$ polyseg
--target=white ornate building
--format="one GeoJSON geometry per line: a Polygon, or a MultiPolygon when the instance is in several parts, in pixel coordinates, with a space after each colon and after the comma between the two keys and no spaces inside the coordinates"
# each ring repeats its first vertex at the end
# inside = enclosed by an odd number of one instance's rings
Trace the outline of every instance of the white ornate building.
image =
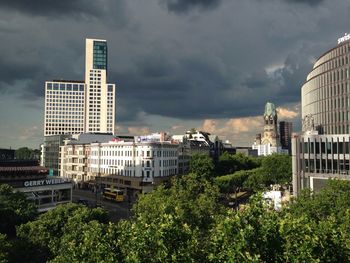
{"type": "Polygon", "coordinates": [[[67,178],[72,179],[75,183],[80,185],[86,183],[97,183],[104,187],[114,187],[128,190],[128,194],[134,194],[138,192],[147,192],[152,190],[154,186],[176,175],[189,173],[189,163],[191,155],[195,153],[204,153],[209,155],[209,147],[201,147],[188,140],[180,141],[172,138],[163,133],[150,134],[152,135],[121,138],[104,135],[91,135],[87,134],[79,140],[68,140],[65,145],[61,147],[61,176],[67,178]]]}

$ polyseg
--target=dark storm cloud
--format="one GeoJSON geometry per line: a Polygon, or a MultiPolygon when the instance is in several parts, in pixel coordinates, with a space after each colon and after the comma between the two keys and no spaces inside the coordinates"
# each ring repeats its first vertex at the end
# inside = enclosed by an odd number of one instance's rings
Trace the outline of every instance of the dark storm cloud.
{"type": "MultiPolygon", "coordinates": [[[[311,67],[307,54],[321,54],[311,49],[301,54],[292,51],[304,49],[298,46],[298,38],[313,37],[310,32],[318,29],[316,21],[300,29],[303,23],[298,20],[307,17],[314,21],[310,9],[298,4],[293,12],[279,13],[291,0],[271,0],[262,5],[264,17],[257,17],[260,13],[251,8],[257,1],[249,1],[242,3],[242,10],[219,8],[207,21],[205,16],[190,23],[181,17],[168,15],[164,11],[154,8],[141,8],[149,5],[133,2],[133,16],[138,18],[140,27],[135,31],[122,28],[106,28],[103,19],[89,23],[78,21],[48,21],[47,25],[43,25],[43,31],[37,32],[38,43],[22,45],[29,50],[42,50],[42,53],[28,57],[24,52],[21,56],[22,61],[12,61],[16,56],[15,52],[8,54],[4,53],[0,55],[0,78],[4,83],[0,84],[0,90],[16,82],[22,82],[20,88],[27,99],[44,96],[44,80],[57,79],[84,79],[84,50],[83,35],[92,32],[109,41],[109,54],[115,57],[109,60],[108,81],[117,85],[117,121],[122,123],[142,120],[148,114],[185,119],[226,118],[260,115],[266,101],[274,101],[277,106],[300,101],[300,87],[311,67]],[[266,66],[277,62],[284,61],[283,65],[274,71],[266,70],[266,66]],[[279,4],[281,9],[270,11],[272,4],[279,4]],[[300,10],[306,12],[296,16],[300,10]],[[55,31],[54,36],[47,33],[55,31]]],[[[162,1],[170,11],[183,13],[195,9],[215,8],[220,4],[228,4],[229,1],[162,1]]],[[[6,1],[0,5],[34,14],[33,10],[6,1]]],[[[98,14],[93,10],[78,9],[82,1],[75,0],[75,12],[85,12],[89,14],[98,14]]],[[[43,8],[40,13],[55,11],[43,8]]],[[[22,30],[34,32],[33,27],[22,30]]],[[[303,1],[303,3],[315,3],[318,1],[303,1]]],[[[154,0],[153,3],[157,8],[158,0],[154,0]]],[[[14,38],[12,43],[21,43],[14,38]]],[[[116,10],[109,5],[108,10],[116,10]]],[[[11,50],[11,41],[7,44],[11,50]]],[[[236,3],[229,6],[236,7],[236,3]]],[[[67,3],[67,8],[72,4],[67,3]]]]}
{"type": "Polygon", "coordinates": [[[293,53],[288,55],[282,67],[275,70],[269,74],[263,69],[257,72],[252,73],[246,80],[244,84],[248,88],[256,91],[262,93],[267,93],[271,100],[277,104],[295,103],[300,101],[300,90],[302,85],[305,81],[307,73],[311,70],[312,66],[306,55],[296,54],[293,53]]]}
{"type": "MultiPolygon", "coordinates": [[[[11,85],[17,80],[26,79],[33,77],[33,76],[37,71],[37,69],[29,64],[14,63],[13,61],[0,61],[0,70],[1,82],[4,83],[11,85]]],[[[0,91],[1,89],[1,84],[0,86],[0,91]]]]}
{"type": "Polygon", "coordinates": [[[128,87],[119,89],[118,98],[119,105],[118,118],[123,121],[129,121],[137,119],[139,112],[144,112],[148,114],[158,115],[169,117],[188,119],[194,119],[212,117],[229,117],[238,112],[239,104],[244,109],[242,102],[236,101],[236,105],[232,105],[232,100],[227,94],[230,90],[233,83],[229,81],[229,76],[219,70],[209,61],[202,58],[194,57],[180,60],[172,63],[168,61],[158,59],[153,62],[150,57],[147,62],[138,64],[136,69],[125,74],[114,73],[111,78],[115,79],[120,87],[128,87]]]}
{"type": "Polygon", "coordinates": [[[223,102],[220,102],[221,97],[220,93],[226,90],[229,86],[228,77],[225,72],[222,72],[215,62],[207,58],[199,57],[175,58],[171,59],[165,54],[151,54],[137,61],[134,69],[124,73],[113,72],[110,76],[111,79],[118,83],[117,85],[123,88],[118,89],[118,100],[120,109],[118,113],[118,118],[125,120],[131,120],[137,117],[137,112],[141,111],[151,114],[179,118],[186,118],[191,119],[216,114],[220,109],[223,102]]]}
{"type": "Polygon", "coordinates": [[[211,9],[216,7],[220,4],[221,0],[160,0],[161,3],[165,5],[167,9],[171,12],[178,13],[185,13],[191,10],[196,8],[203,9],[211,9]]]}
{"type": "Polygon", "coordinates": [[[62,16],[74,14],[77,15],[89,15],[98,16],[102,13],[103,1],[100,3],[102,1],[80,0],[36,0],[32,1],[24,0],[1,0],[0,5],[1,9],[17,10],[18,11],[32,15],[51,16],[62,16]]]}
{"type": "Polygon", "coordinates": [[[307,73],[311,71],[312,67],[312,63],[307,59],[307,55],[301,56],[293,53],[288,55],[285,62],[283,69],[276,72],[282,77],[283,81],[283,85],[284,89],[280,93],[281,99],[288,102],[288,97],[291,102],[296,101],[300,99],[300,93],[301,87],[306,80],[307,73]]]}
{"type": "Polygon", "coordinates": [[[217,62],[209,57],[201,57],[195,56],[179,59],[171,59],[165,54],[158,53],[149,55],[135,62],[135,69],[122,73],[114,72],[109,76],[119,85],[117,110],[119,121],[127,121],[140,120],[140,112],[167,117],[186,119],[221,118],[227,118],[260,115],[266,101],[272,101],[278,106],[300,102],[300,88],[312,66],[305,54],[289,54],[282,66],[268,73],[261,67],[246,77],[244,72],[232,70],[229,65],[219,66],[217,62]]]}
{"type": "MultiPolygon", "coordinates": [[[[70,42],[69,49],[62,47],[58,48],[51,47],[33,40],[28,42],[27,46],[20,43],[13,44],[14,40],[12,40],[13,48],[9,44],[7,47],[7,52],[0,53],[0,92],[11,92],[21,97],[26,100],[36,99],[44,96],[44,84],[46,80],[59,79],[75,79],[79,80],[83,78],[83,75],[79,76],[74,68],[75,64],[71,62],[72,59],[77,60],[78,55],[74,54],[82,51],[81,50],[77,51],[70,42]],[[51,59],[45,59],[49,57],[51,59]]],[[[8,43],[12,43],[10,39],[8,43]]]]}
{"type": "MultiPolygon", "coordinates": [[[[221,2],[221,0],[160,0],[160,3],[166,7],[168,11],[180,14],[189,12],[190,11],[194,9],[206,10],[210,10],[215,8],[218,7],[221,2]]],[[[325,0],[280,0],[285,2],[294,3],[307,4],[312,6],[317,5],[324,1],[325,0]]],[[[266,0],[261,0],[264,1],[266,0]]]]}
{"type": "Polygon", "coordinates": [[[267,74],[266,70],[262,69],[261,70],[253,72],[243,83],[243,85],[247,86],[247,87],[255,90],[256,89],[261,89],[271,84],[271,79],[267,74]]]}
{"type": "Polygon", "coordinates": [[[311,5],[317,5],[324,1],[325,0],[287,0],[287,2],[294,3],[308,4],[311,5]]]}

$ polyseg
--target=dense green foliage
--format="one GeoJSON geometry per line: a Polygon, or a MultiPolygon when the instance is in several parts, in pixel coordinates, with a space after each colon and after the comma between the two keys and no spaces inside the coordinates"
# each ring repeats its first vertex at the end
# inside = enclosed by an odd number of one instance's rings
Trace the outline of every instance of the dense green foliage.
{"type": "Polygon", "coordinates": [[[37,215],[37,211],[35,206],[25,198],[27,197],[24,194],[19,192],[15,192],[13,188],[8,185],[4,184],[0,184],[0,262],[26,262],[22,256],[18,257],[18,255],[22,255],[25,250],[30,247],[28,244],[24,244],[21,240],[16,238],[16,228],[20,225],[29,221],[34,220],[37,215]]]}
{"type": "Polygon", "coordinates": [[[261,164],[261,158],[247,156],[242,153],[239,153],[234,155],[227,153],[229,152],[224,152],[219,158],[218,166],[216,170],[218,175],[223,175],[232,174],[238,171],[245,170],[250,170],[259,167],[261,164]]]}
{"type": "Polygon", "coordinates": [[[218,193],[218,189],[208,181],[203,179],[198,179],[196,174],[191,174],[180,179],[173,179],[171,188],[167,189],[160,187],[155,191],[149,194],[142,196],[137,204],[134,208],[134,216],[132,220],[120,224],[123,228],[122,243],[121,241],[123,256],[127,261],[136,262],[205,262],[205,255],[202,244],[209,242],[210,237],[208,234],[215,222],[215,218],[216,214],[220,214],[222,207],[217,203],[218,193]]]}
{"type": "Polygon", "coordinates": [[[190,172],[197,175],[198,176],[206,179],[210,179],[213,178],[214,174],[214,164],[212,158],[211,159],[208,155],[200,154],[194,154],[191,159],[190,164],[190,172]]]}
{"type": "MultiPolygon", "coordinates": [[[[274,210],[262,199],[260,194],[254,195],[248,204],[237,211],[222,206],[219,201],[220,191],[228,191],[232,188],[243,187],[247,184],[258,185],[275,179],[283,181],[287,178],[285,169],[275,173],[273,178],[267,177],[263,166],[271,162],[262,160],[261,167],[250,170],[245,170],[221,177],[208,177],[208,169],[198,170],[194,173],[173,179],[170,187],[160,186],[151,193],[141,196],[133,208],[133,216],[128,220],[123,220],[116,223],[108,223],[106,215],[101,209],[91,209],[73,204],[63,205],[17,227],[17,238],[13,241],[9,241],[6,235],[0,234],[0,262],[119,262],[282,262],[350,262],[350,181],[331,180],[326,188],[318,193],[304,192],[301,196],[279,212],[274,210]]],[[[273,156],[272,160],[280,159],[285,157],[273,156]]]]}
{"type": "Polygon", "coordinates": [[[66,205],[62,205],[39,216],[37,220],[21,225],[18,229],[18,237],[28,241],[28,243],[33,244],[41,254],[46,254],[48,258],[54,257],[63,253],[67,245],[78,244],[84,239],[84,231],[87,227],[93,221],[97,223],[108,223],[108,218],[106,212],[99,208],[90,210],[84,206],[75,204],[68,204],[66,205]],[[74,240],[67,244],[68,240],[72,239],[73,236],[74,240]]]}
{"type": "Polygon", "coordinates": [[[13,188],[8,185],[4,184],[0,184],[0,233],[6,234],[11,237],[15,235],[15,227],[19,225],[27,222],[34,219],[37,214],[35,206],[25,198],[27,197],[22,193],[14,192],[13,188]]]}
{"type": "Polygon", "coordinates": [[[215,178],[215,182],[218,186],[220,190],[221,193],[229,193],[233,191],[238,188],[243,187],[244,182],[257,171],[254,170],[261,168],[257,168],[252,170],[246,170],[238,171],[233,174],[230,174],[218,177],[215,178]]]}
{"type": "Polygon", "coordinates": [[[350,232],[350,183],[347,181],[329,180],[327,187],[317,194],[313,194],[309,191],[305,191],[296,201],[290,205],[289,209],[283,212],[283,217],[281,220],[281,227],[285,235],[284,239],[285,241],[284,252],[292,262],[349,262],[350,258],[350,244],[349,240],[350,232]]]}
{"type": "Polygon", "coordinates": [[[215,182],[219,187],[221,193],[227,193],[234,192],[236,189],[241,187],[248,188],[254,191],[259,191],[272,184],[287,184],[291,182],[292,176],[291,157],[284,154],[274,154],[264,157],[254,158],[245,156],[241,154],[233,155],[223,154],[219,162],[220,172],[235,171],[234,173],[221,176],[215,178],[215,182]]]}
{"type": "Polygon", "coordinates": [[[27,147],[23,147],[16,150],[15,151],[15,158],[21,160],[39,160],[40,158],[40,150],[36,149],[34,150],[27,147]]]}
{"type": "Polygon", "coordinates": [[[3,263],[7,262],[9,252],[10,248],[10,244],[8,240],[7,239],[6,235],[0,233],[0,263],[3,263]]]}
{"type": "Polygon", "coordinates": [[[273,154],[271,155],[265,156],[262,160],[262,166],[263,172],[265,176],[267,185],[268,184],[283,184],[288,183],[292,181],[292,163],[291,156],[284,154],[273,154]]]}
{"type": "Polygon", "coordinates": [[[121,243],[117,240],[121,238],[119,232],[117,225],[108,224],[104,224],[94,220],[83,224],[76,230],[71,232],[65,233],[61,239],[60,250],[54,259],[49,262],[61,263],[72,262],[85,262],[89,263],[102,262],[120,262],[122,261],[120,249],[121,243]]]}
{"type": "Polygon", "coordinates": [[[199,182],[199,187],[192,185],[192,178],[184,178],[173,184],[173,188],[167,190],[162,188],[149,195],[142,198],[139,204],[135,209],[135,217],[130,221],[122,223],[120,248],[122,253],[120,257],[130,262],[346,262],[350,261],[349,228],[350,203],[345,204],[346,196],[350,194],[350,182],[336,181],[330,182],[330,186],[319,194],[311,195],[304,195],[300,200],[296,200],[289,208],[279,212],[269,209],[259,196],[254,197],[246,208],[237,212],[225,209],[217,205],[215,198],[217,189],[211,187],[203,181],[199,182]],[[214,198],[205,202],[199,202],[205,196],[214,198]],[[339,190],[340,194],[334,195],[327,194],[339,190]],[[183,195],[183,190],[195,195],[183,195]],[[325,203],[328,205],[315,206],[315,203],[325,203]],[[329,209],[331,203],[338,208],[329,209]],[[308,209],[308,214],[303,213],[303,209],[308,209]],[[187,215],[188,209],[195,211],[187,215]],[[198,189],[202,189],[199,194],[198,189]]]}

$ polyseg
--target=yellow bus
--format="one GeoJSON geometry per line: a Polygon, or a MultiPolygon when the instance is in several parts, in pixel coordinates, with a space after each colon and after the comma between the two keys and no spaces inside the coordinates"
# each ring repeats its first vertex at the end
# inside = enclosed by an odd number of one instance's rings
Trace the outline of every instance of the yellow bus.
{"type": "Polygon", "coordinates": [[[124,192],[122,190],[110,188],[105,188],[103,194],[103,198],[106,199],[111,200],[117,202],[123,202],[124,200],[124,192]]]}

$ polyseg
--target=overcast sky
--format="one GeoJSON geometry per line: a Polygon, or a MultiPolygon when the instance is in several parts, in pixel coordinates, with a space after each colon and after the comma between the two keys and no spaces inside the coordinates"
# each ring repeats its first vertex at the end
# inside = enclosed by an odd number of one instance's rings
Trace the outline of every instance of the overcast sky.
{"type": "Polygon", "coordinates": [[[44,81],[55,79],[84,79],[85,38],[99,38],[108,40],[109,61],[108,81],[117,85],[117,133],[137,135],[160,131],[165,131],[172,134],[181,134],[193,127],[211,132],[236,145],[251,145],[256,133],[262,132],[264,104],[268,101],[273,102],[279,109],[279,120],[293,121],[296,132],[300,129],[300,88],[317,57],[337,44],[337,39],[349,30],[350,0],[158,0],[38,0],[34,1],[18,0],[1,0],[0,5],[0,111],[0,147],[13,148],[24,146],[38,148],[43,139],[44,101],[44,81]]]}

